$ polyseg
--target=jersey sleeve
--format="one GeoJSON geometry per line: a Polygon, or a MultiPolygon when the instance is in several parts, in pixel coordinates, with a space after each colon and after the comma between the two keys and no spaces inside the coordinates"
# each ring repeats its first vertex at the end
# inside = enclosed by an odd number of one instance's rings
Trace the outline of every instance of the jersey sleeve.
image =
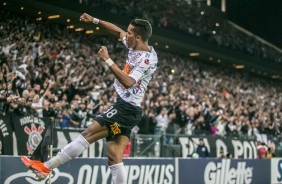
{"type": "Polygon", "coordinates": [[[122,39],[122,43],[128,48],[127,44],[126,43],[126,38],[125,35],[122,39]]]}
{"type": "Polygon", "coordinates": [[[144,57],[145,58],[141,58],[139,63],[138,64],[132,71],[129,75],[130,77],[134,78],[136,82],[139,81],[144,74],[150,67],[150,60],[148,58],[144,57]]]}

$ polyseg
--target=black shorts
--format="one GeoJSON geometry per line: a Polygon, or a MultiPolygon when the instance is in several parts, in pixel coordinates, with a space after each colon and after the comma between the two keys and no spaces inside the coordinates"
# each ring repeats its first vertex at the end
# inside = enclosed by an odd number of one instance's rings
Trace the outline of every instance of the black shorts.
{"type": "Polygon", "coordinates": [[[131,130],[141,119],[142,117],[142,111],[141,107],[135,106],[125,101],[119,97],[118,98],[116,103],[115,103],[108,109],[105,112],[101,113],[95,117],[95,120],[102,126],[107,126],[109,129],[109,134],[107,138],[107,142],[112,140],[116,137],[120,135],[124,135],[130,138],[131,130]]]}

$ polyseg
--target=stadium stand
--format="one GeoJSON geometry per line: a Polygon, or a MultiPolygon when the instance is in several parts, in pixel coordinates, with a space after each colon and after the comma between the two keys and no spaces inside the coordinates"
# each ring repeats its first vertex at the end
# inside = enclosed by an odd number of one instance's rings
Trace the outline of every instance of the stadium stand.
{"type": "MultiPolygon", "coordinates": [[[[1,54],[1,113],[7,113],[19,108],[22,113],[27,111],[22,109],[36,102],[35,98],[37,93],[41,98],[49,85],[53,85],[45,95],[45,99],[41,104],[44,108],[44,116],[56,116],[58,125],[63,121],[67,121],[65,126],[86,127],[88,122],[84,122],[88,114],[93,114],[93,107],[98,104],[102,105],[98,111],[101,111],[115,101],[116,96],[111,85],[113,77],[94,54],[102,44],[108,47],[113,58],[121,67],[122,60],[126,54],[120,42],[110,38],[90,36],[82,33],[73,32],[61,25],[51,24],[46,21],[39,22],[30,17],[23,17],[9,12],[1,11],[1,35],[2,39],[1,54]]],[[[258,132],[281,136],[281,119],[282,115],[281,108],[281,82],[265,80],[246,73],[231,71],[221,66],[192,61],[191,59],[167,53],[159,52],[160,63],[158,71],[150,85],[144,104],[145,110],[145,124],[140,123],[147,128],[141,130],[148,133],[153,132],[146,123],[153,123],[163,107],[167,108],[170,121],[167,131],[171,133],[180,133],[192,134],[196,133],[224,135],[251,136],[258,132]]]]}

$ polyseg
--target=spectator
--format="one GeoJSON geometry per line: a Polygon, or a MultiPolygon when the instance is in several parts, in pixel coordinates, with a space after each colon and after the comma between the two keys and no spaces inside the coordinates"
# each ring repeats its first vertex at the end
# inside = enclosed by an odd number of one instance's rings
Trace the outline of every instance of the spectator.
{"type": "Polygon", "coordinates": [[[266,158],[267,156],[267,148],[265,144],[260,142],[259,140],[257,143],[257,158],[266,158]]]}
{"type": "Polygon", "coordinates": [[[168,142],[166,135],[166,133],[168,126],[170,122],[170,121],[167,109],[166,107],[163,107],[161,110],[160,114],[157,115],[155,119],[156,121],[156,129],[155,133],[158,135],[161,135],[163,140],[163,143],[167,144],[168,142]]]}
{"type": "Polygon", "coordinates": [[[230,159],[234,157],[233,156],[232,154],[228,152],[226,155],[227,156],[225,157],[230,159]]]}
{"type": "Polygon", "coordinates": [[[275,153],[273,151],[269,146],[267,150],[267,154],[266,158],[274,158],[275,157],[275,153]]]}
{"type": "Polygon", "coordinates": [[[138,133],[141,134],[154,134],[155,132],[154,128],[155,126],[154,117],[155,117],[154,113],[150,112],[147,110],[146,109],[143,113],[142,119],[138,124],[139,129],[138,133]]]}
{"type": "Polygon", "coordinates": [[[63,113],[62,116],[62,121],[60,123],[60,127],[63,128],[68,127],[72,125],[73,126],[77,126],[80,124],[77,122],[73,121],[68,113],[68,110],[66,109],[64,109],[62,113],[63,113]]]}
{"type": "Polygon", "coordinates": [[[225,155],[223,149],[221,149],[219,153],[218,158],[225,158],[225,155]]]}
{"type": "MultiPolygon", "coordinates": [[[[31,107],[32,109],[36,111],[36,115],[41,118],[43,118],[43,114],[44,104],[43,104],[45,96],[49,93],[49,91],[51,88],[53,84],[49,84],[48,88],[47,89],[42,96],[41,98],[37,93],[33,98],[33,101],[31,107]]],[[[37,85],[36,84],[35,89],[38,93],[40,91],[40,87],[41,86],[37,85]]],[[[47,106],[49,106],[48,101],[46,101],[46,105],[45,108],[47,108],[47,106]]]]}
{"type": "Polygon", "coordinates": [[[205,158],[209,157],[209,152],[206,146],[205,146],[203,138],[200,138],[199,141],[198,145],[196,149],[196,153],[198,154],[200,158],[205,158]]]}

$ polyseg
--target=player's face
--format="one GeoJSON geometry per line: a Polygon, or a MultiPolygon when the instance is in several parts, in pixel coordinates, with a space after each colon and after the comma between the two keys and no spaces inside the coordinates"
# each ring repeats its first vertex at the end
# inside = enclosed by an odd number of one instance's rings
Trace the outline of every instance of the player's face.
{"type": "Polygon", "coordinates": [[[135,49],[137,45],[138,40],[140,40],[140,36],[136,35],[134,32],[134,26],[130,25],[129,25],[127,30],[126,37],[126,43],[128,48],[130,48],[135,49]]]}

